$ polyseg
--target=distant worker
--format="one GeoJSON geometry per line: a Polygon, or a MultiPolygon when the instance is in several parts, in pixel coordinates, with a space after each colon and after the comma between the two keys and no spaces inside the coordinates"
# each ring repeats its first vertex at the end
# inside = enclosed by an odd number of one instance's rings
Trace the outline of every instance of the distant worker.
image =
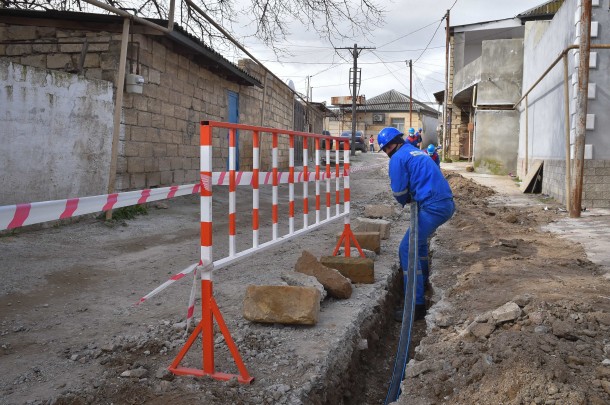
{"type": "Polygon", "coordinates": [[[437,152],[437,149],[434,144],[430,144],[427,148],[427,152],[428,154],[437,165],[440,169],[440,161],[439,156],[437,152]]]}
{"type": "Polygon", "coordinates": [[[369,140],[369,150],[370,152],[374,152],[374,143],[375,141],[373,135],[370,135],[369,140]]]}
{"type": "Polygon", "coordinates": [[[422,141],[421,137],[416,133],[415,132],[414,128],[409,128],[409,133],[406,139],[407,142],[416,148],[419,149],[422,141]]]}
{"type": "MultiPolygon", "coordinates": [[[[419,262],[417,268],[415,307],[414,320],[423,319],[426,313],[424,290],[429,278],[428,253],[428,240],[438,227],[450,219],[455,211],[452,192],[448,183],[441,172],[430,159],[425,151],[420,151],[410,144],[406,144],[400,131],[393,127],[386,127],[380,131],[377,137],[379,148],[385,152],[390,159],[389,164],[390,186],[396,200],[403,206],[413,200],[419,204],[418,221],[418,252],[419,262]]],[[[410,228],[401,241],[399,248],[399,256],[401,269],[407,270],[409,259],[409,244],[410,228]]],[[[407,285],[407,275],[403,271],[403,292],[407,285]]]]}

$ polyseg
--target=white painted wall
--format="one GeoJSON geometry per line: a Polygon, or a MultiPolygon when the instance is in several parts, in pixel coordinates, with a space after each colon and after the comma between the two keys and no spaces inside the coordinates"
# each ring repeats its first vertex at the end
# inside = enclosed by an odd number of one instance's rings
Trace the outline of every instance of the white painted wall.
{"type": "Polygon", "coordinates": [[[113,88],[110,82],[98,80],[87,80],[76,75],[15,64],[0,60],[0,147],[0,205],[88,196],[106,193],[109,175],[113,119],[113,88]]]}
{"type": "MultiPolygon", "coordinates": [[[[563,61],[555,67],[528,96],[528,152],[529,164],[535,159],[565,159],[565,148],[566,140],[565,131],[564,84],[563,61]]],[[[524,58],[523,91],[528,90],[566,46],[577,43],[577,20],[580,14],[577,0],[569,0],[564,3],[551,22],[527,22],[524,46],[524,58]]],[[[592,50],[589,76],[590,86],[588,108],[588,120],[591,125],[587,128],[586,139],[593,159],[610,159],[610,139],[609,135],[610,117],[608,110],[610,99],[610,77],[607,72],[610,61],[610,52],[606,50],[592,50]]],[[[610,17],[607,11],[610,1],[604,0],[605,7],[593,7],[592,17],[594,28],[592,43],[608,43],[610,39],[610,32],[604,29],[610,26],[610,17]]],[[[571,134],[571,145],[574,141],[575,106],[577,75],[578,51],[569,51],[568,62],[571,134]]],[[[525,159],[525,102],[520,105],[521,119],[519,158],[525,159]]]]}

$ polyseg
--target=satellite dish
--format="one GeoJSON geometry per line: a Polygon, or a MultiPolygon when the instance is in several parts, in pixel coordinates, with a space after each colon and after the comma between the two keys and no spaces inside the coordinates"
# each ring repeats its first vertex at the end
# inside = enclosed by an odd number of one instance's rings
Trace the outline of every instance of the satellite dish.
{"type": "Polygon", "coordinates": [[[287,82],[288,87],[293,91],[295,91],[295,87],[294,82],[290,79],[288,79],[287,82]]]}

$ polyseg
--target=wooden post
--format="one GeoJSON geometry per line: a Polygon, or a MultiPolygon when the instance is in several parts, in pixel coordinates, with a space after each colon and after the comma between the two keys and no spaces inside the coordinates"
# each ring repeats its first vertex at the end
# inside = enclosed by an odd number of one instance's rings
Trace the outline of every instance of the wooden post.
{"type": "Polygon", "coordinates": [[[590,31],[592,7],[592,0],[582,0],[580,24],[579,55],[578,84],[576,106],[576,115],[574,156],[575,164],[574,170],[575,174],[571,205],[569,211],[570,218],[577,218],[581,217],[582,201],[583,173],[584,173],[584,155],[586,132],[586,123],[588,90],[590,48],[590,31]]]}
{"type": "MultiPolygon", "coordinates": [[[[112,194],[115,190],[116,174],[118,155],[118,148],[120,129],[121,114],[122,110],[125,78],[126,62],[130,21],[130,18],[125,18],[123,22],[123,27],[119,63],[119,70],[116,85],[116,91],[115,106],[113,122],[113,134],[111,152],[111,157],[109,178],[108,187],[108,194],[112,194]]],[[[112,217],[112,210],[108,210],[106,213],[106,220],[110,220],[112,217]]]]}

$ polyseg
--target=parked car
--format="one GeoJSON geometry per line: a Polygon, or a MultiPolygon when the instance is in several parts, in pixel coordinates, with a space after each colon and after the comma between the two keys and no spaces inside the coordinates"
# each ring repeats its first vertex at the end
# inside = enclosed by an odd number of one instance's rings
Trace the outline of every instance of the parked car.
{"type": "MultiPolygon", "coordinates": [[[[326,139],[322,139],[320,143],[320,145],[321,149],[325,150],[326,148],[326,144],[327,140],[326,139]]],[[[331,136],[330,132],[327,130],[323,130],[322,133],[322,135],[331,136]]],[[[329,149],[332,150],[333,146],[333,142],[334,143],[332,139],[330,139],[329,145],[329,149]]]]}
{"type": "MultiPolygon", "coordinates": [[[[356,131],[355,144],[355,150],[359,150],[363,153],[367,153],[368,149],[366,143],[365,145],[364,135],[362,131],[356,131]]],[[[342,132],[341,137],[345,138],[349,138],[351,141],[352,132],[348,130],[342,132]]],[[[340,150],[343,150],[343,145],[346,143],[342,142],[340,144],[340,150]]]]}

